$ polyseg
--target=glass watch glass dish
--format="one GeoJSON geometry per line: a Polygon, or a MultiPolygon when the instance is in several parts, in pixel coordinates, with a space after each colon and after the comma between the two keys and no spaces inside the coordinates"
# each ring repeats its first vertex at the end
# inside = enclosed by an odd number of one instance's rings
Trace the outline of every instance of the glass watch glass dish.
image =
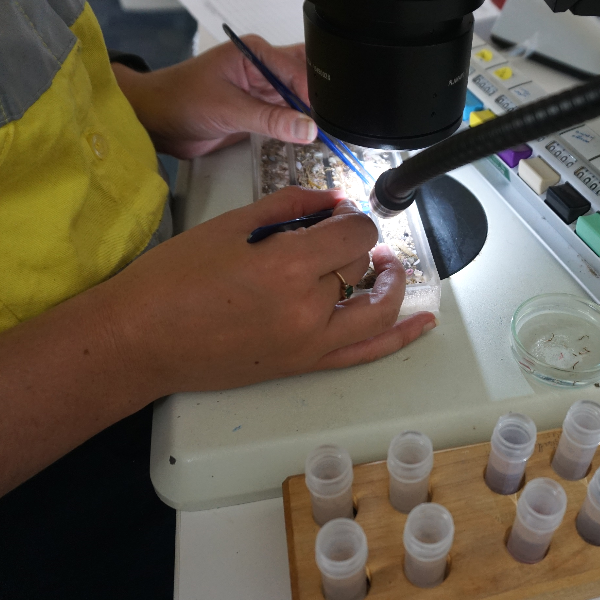
{"type": "Polygon", "coordinates": [[[519,306],[513,316],[511,323],[511,344],[513,355],[524,372],[545,383],[556,386],[580,387],[600,381],[600,305],[589,300],[568,294],[544,294],[530,299],[519,306]]]}

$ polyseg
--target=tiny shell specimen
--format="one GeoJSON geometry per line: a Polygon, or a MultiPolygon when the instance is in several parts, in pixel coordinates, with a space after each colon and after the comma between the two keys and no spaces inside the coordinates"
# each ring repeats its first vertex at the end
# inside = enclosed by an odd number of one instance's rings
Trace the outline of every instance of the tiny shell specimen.
{"type": "Polygon", "coordinates": [[[289,185],[289,169],[286,154],[286,146],[284,142],[272,139],[267,139],[262,143],[261,154],[261,193],[265,195],[275,192],[289,185]]]}

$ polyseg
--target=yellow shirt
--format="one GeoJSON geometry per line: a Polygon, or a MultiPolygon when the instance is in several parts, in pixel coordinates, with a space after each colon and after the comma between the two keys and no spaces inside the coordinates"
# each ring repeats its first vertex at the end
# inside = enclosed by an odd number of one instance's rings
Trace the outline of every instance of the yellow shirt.
{"type": "MultiPolygon", "coordinates": [[[[61,6],[61,0],[19,0],[13,15],[24,32],[30,32],[45,60],[56,61],[56,71],[47,87],[31,105],[22,111],[18,110],[20,98],[6,100],[11,86],[0,91],[0,331],[7,329],[110,277],[143,251],[160,221],[168,191],[166,184],[158,173],[156,154],[149,137],[116,83],[98,23],[89,5],[71,0],[61,6]],[[61,57],[56,51],[57,41],[63,35],[73,38],[61,57]],[[69,26],[64,16],[75,7],[78,13],[69,26]]],[[[1,30],[7,24],[0,19],[0,32],[10,39],[11,32],[1,30]]],[[[27,69],[23,68],[19,76],[28,77],[27,69]]],[[[33,52],[30,42],[25,51],[33,52]]]]}

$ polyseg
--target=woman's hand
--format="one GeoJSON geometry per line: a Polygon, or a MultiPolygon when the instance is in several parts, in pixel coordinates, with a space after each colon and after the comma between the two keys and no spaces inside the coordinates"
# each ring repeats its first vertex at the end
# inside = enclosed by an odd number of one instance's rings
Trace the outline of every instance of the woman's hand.
{"type": "MultiPolygon", "coordinates": [[[[120,64],[112,64],[119,84],[131,103],[139,119],[149,132],[158,150],[183,159],[200,155],[238,140],[249,132],[253,132],[295,143],[306,143],[314,140],[317,134],[317,127],[313,120],[289,107],[266,79],[232,43],[228,42],[177,65],[149,73],[138,73],[120,64]]],[[[305,55],[303,45],[275,48],[258,36],[250,35],[242,39],[288,88],[308,104],[305,55]]]]}
{"type": "Polygon", "coordinates": [[[251,205],[223,215],[194,228],[151,250],[103,285],[113,304],[112,322],[121,355],[131,357],[130,373],[142,373],[145,380],[154,383],[157,396],[178,391],[224,389],[315,370],[337,368],[371,361],[398,350],[435,325],[433,313],[418,313],[396,324],[405,289],[405,273],[399,261],[387,247],[379,247],[373,255],[378,278],[372,292],[340,301],[341,283],[333,271],[338,270],[349,284],[356,284],[368,268],[368,253],[378,238],[373,222],[337,191],[313,192],[290,187],[251,205]],[[275,234],[254,245],[245,241],[253,228],[288,220],[335,206],[334,216],[310,228],[275,234]]]}
{"type": "Polygon", "coordinates": [[[435,326],[434,314],[422,312],[395,322],[405,289],[405,273],[392,251],[381,246],[373,254],[378,277],[372,292],[340,301],[341,284],[333,270],[339,271],[347,282],[355,284],[368,266],[368,252],[378,237],[373,223],[337,192],[311,192],[295,188],[287,188],[256,203],[204,223],[147,252],[114,277],[5,332],[0,335],[0,462],[0,496],[101,430],[164,395],[179,391],[224,389],[305,372],[344,367],[373,360],[396,351],[435,326]],[[310,228],[276,234],[256,244],[247,244],[246,237],[256,227],[291,219],[335,206],[334,216],[310,228]]]}

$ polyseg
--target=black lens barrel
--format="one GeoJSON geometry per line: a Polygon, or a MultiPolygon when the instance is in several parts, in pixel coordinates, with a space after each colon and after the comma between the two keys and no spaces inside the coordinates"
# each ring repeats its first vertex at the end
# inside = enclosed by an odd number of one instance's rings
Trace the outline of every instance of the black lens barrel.
{"type": "Polygon", "coordinates": [[[482,5],[484,0],[372,0],[368,2],[364,0],[313,0],[319,9],[326,12],[339,15],[348,14],[356,23],[368,21],[413,22],[438,22],[461,18],[466,15],[473,12],[482,5]]]}
{"type": "Polygon", "coordinates": [[[416,149],[431,145],[452,134],[460,124],[465,101],[473,26],[472,11],[482,4],[484,0],[373,0],[369,3],[352,0],[316,0],[304,2],[304,18],[310,100],[315,120],[325,131],[347,142],[378,148],[416,149]]]}

